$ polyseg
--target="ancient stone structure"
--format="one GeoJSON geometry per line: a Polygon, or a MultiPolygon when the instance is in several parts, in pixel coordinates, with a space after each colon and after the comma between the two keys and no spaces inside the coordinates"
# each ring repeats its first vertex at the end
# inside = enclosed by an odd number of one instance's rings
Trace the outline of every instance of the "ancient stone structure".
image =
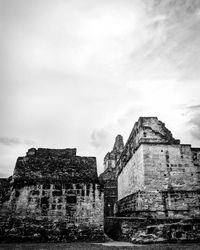
{"type": "Polygon", "coordinates": [[[97,173],[96,162],[96,158],[92,157],[81,157],[76,155],[76,149],[63,149],[61,150],[40,148],[37,150],[33,148],[28,151],[25,157],[18,157],[13,176],[10,181],[9,195],[6,202],[2,202],[1,213],[1,235],[2,239],[15,240],[38,240],[51,241],[92,240],[103,239],[103,194],[100,188],[97,173]]]}
{"type": "MultiPolygon", "coordinates": [[[[168,223],[168,235],[171,235],[171,230],[169,225],[175,225],[182,220],[190,220],[189,224],[184,224],[181,228],[186,228],[192,236],[196,232],[195,240],[200,238],[200,223],[199,225],[200,205],[200,148],[192,148],[191,145],[180,144],[179,140],[174,139],[170,131],[166,128],[164,124],[155,117],[141,117],[135,124],[132,131],[118,160],[115,164],[116,166],[115,172],[118,183],[118,195],[116,205],[116,217],[105,219],[105,230],[111,237],[122,238],[124,237],[129,239],[138,233],[138,229],[146,232],[148,226],[160,224],[166,229],[163,224],[168,223]]],[[[179,232],[179,239],[184,234],[179,232]]],[[[164,239],[166,240],[167,235],[166,230],[164,239]]],[[[180,229],[180,225],[174,227],[180,229]]],[[[192,238],[188,236],[187,239],[192,238]]]]}
{"type": "Polygon", "coordinates": [[[139,117],[124,147],[122,135],[116,137],[112,151],[106,154],[104,161],[104,171],[98,179],[95,157],[81,157],[76,155],[76,149],[65,149],[61,150],[51,149],[29,149],[25,157],[18,157],[13,176],[8,179],[0,179],[0,240],[19,241],[19,240],[58,241],[89,240],[98,240],[104,238],[103,230],[111,239],[132,241],[137,243],[179,241],[200,241],[200,148],[194,148],[189,145],[181,144],[179,140],[174,139],[171,132],[166,128],[164,124],[155,117],[139,117]]]}
{"type": "Polygon", "coordinates": [[[119,159],[121,154],[124,149],[123,137],[120,135],[118,135],[115,140],[115,142],[112,151],[107,153],[104,159],[104,172],[99,176],[100,181],[104,188],[104,215],[105,217],[110,216],[114,216],[114,207],[117,201],[118,194],[117,193],[117,177],[116,172],[117,174],[117,169],[116,164],[119,159]]]}
{"type": "Polygon", "coordinates": [[[200,165],[200,149],[194,149],[189,145],[180,144],[180,141],[173,138],[171,132],[166,129],[165,125],[156,118],[152,117],[142,118],[136,123],[126,144],[123,152],[117,166],[118,170],[118,214],[128,213],[134,215],[139,213],[142,215],[149,211],[151,216],[160,217],[166,217],[188,216],[200,214],[199,198],[200,178],[199,180],[200,165]]]}

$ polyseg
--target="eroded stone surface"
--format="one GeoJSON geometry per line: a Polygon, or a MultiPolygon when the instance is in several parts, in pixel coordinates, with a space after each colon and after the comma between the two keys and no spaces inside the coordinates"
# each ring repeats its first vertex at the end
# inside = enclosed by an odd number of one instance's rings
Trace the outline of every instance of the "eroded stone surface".
{"type": "Polygon", "coordinates": [[[118,214],[135,214],[144,211],[145,214],[148,211],[150,215],[159,217],[168,216],[194,216],[200,214],[200,187],[199,183],[200,159],[200,149],[194,149],[189,145],[183,145],[173,138],[171,132],[165,128],[164,124],[155,118],[140,118],[136,124],[125,146],[125,148],[117,164],[118,170],[118,214]],[[124,158],[124,154],[128,154],[130,159],[124,158]]]}
{"type": "MultiPolygon", "coordinates": [[[[166,128],[164,124],[155,117],[141,117],[135,124],[131,133],[119,158],[115,163],[118,185],[118,196],[115,205],[115,212],[116,217],[109,217],[105,218],[105,229],[108,234],[115,239],[128,240],[132,237],[136,237],[139,231],[146,234],[147,227],[153,225],[170,223],[169,225],[189,219],[189,224],[195,225],[195,228],[191,227],[187,234],[187,240],[200,240],[200,177],[200,148],[192,148],[191,145],[180,144],[180,141],[173,138],[172,133],[166,128]]],[[[156,236],[152,236],[150,240],[155,242],[162,239],[156,236]]],[[[143,235],[144,242],[149,236],[143,235]]],[[[165,236],[163,241],[170,240],[165,236]]]]}
{"type": "Polygon", "coordinates": [[[98,179],[96,165],[96,159],[92,157],[81,157],[76,155],[76,149],[30,149],[24,157],[19,157],[12,177],[8,179],[0,179],[0,239],[11,241],[27,240],[42,241],[58,241],[95,240],[104,239],[103,228],[108,236],[113,239],[131,241],[138,243],[188,241],[200,241],[200,148],[194,148],[189,145],[181,144],[179,140],[174,139],[171,132],[166,128],[164,124],[155,117],[141,117],[135,124],[125,146],[121,135],[117,136],[112,150],[105,155],[104,162],[104,171],[98,179]]]}
{"type": "Polygon", "coordinates": [[[115,138],[115,142],[112,151],[107,153],[104,159],[104,171],[100,176],[99,178],[104,190],[104,217],[110,216],[114,216],[115,210],[115,204],[117,200],[118,195],[117,180],[117,169],[116,164],[119,159],[121,154],[124,149],[123,136],[119,135],[115,138]]]}
{"type": "Polygon", "coordinates": [[[76,149],[66,149],[62,150],[48,149],[30,149],[25,157],[18,158],[10,186],[10,195],[8,200],[4,202],[1,208],[1,214],[5,216],[1,219],[1,234],[2,240],[45,240],[56,241],[91,240],[103,239],[103,194],[98,181],[96,163],[95,157],[84,157],[76,156],[76,149]]]}

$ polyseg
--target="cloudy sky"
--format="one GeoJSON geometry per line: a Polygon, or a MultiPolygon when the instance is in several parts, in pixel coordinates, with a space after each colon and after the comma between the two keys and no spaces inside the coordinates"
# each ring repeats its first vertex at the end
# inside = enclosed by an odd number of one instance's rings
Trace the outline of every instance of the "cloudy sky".
{"type": "Polygon", "coordinates": [[[97,157],[99,174],[103,169],[103,157],[112,147],[116,134],[122,134],[126,140],[139,116],[158,116],[182,143],[188,143],[200,147],[200,0],[194,0],[19,0],[0,0],[0,28],[1,32],[0,49],[0,113],[1,117],[0,128],[0,176],[8,176],[12,174],[17,157],[25,155],[28,148],[34,147],[64,148],[77,146],[79,155],[89,155],[97,157]]]}

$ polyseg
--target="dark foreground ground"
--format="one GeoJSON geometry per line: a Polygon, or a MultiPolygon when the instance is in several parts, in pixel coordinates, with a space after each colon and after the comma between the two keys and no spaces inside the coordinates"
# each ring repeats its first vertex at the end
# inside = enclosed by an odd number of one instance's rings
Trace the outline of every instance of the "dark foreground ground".
{"type": "Polygon", "coordinates": [[[64,243],[60,244],[56,243],[49,243],[21,244],[15,244],[11,243],[13,244],[0,244],[0,249],[3,250],[67,250],[65,249],[74,250],[87,250],[85,249],[94,250],[115,250],[120,249],[129,250],[133,249],[134,250],[196,250],[200,249],[200,244],[159,244],[143,245],[123,246],[107,246],[98,244],[90,243],[64,243]]]}

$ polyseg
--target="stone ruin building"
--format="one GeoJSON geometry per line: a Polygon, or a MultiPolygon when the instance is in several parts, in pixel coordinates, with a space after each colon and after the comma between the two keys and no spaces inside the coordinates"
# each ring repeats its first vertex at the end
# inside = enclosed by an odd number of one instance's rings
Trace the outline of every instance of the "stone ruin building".
{"type": "Polygon", "coordinates": [[[124,147],[122,136],[117,136],[113,150],[107,154],[104,160],[106,169],[100,177],[104,183],[105,207],[105,214],[104,223],[105,233],[114,239],[131,239],[136,242],[152,241],[183,240],[200,240],[200,148],[192,148],[191,145],[181,144],[179,140],[174,139],[170,131],[166,128],[164,124],[155,117],[141,117],[135,124],[131,133],[124,147]],[[108,177],[113,178],[111,183],[108,177]],[[107,212],[110,208],[112,211],[107,212]]]}
{"type": "Polygon", "coordinates": [[[6,179],[0,179],[0,240],[14,240],[62,241],[85,240],[104,240],[106,235],[115,240],[125,240],[140,243],[148,242],[187,241],[200,241],[200,148],[194,148],[187,144],[181,144],[179,140],[174,139],[171,132],[166,128],[164,124],[155,117],[141,117],[135,124],[125,145],[121,134],[116,137],[112,151],[106,154],[104,161],[104,172],[98,177],[95,157],[81,157],[76,155],[76,149],[65,149],[61,150],[51,149],[30,149],[25,157],[18,157],[13,176],[6,179]]]}
{"type": "Polygon", "coordinates": [[[28,150],[26,156],[18,158],[12,178],[10,180],[10,187],[6,186],[6,183],[4,179],[5,191],[7,188],[7,195],[2,195],[3,200],[0,212],[1,228],[1,238],[16,241],[25,239],[26,240],[60,241],[65,240],[71,241],[78,240],[87,240],[88,238],[92,240],[97,240],[103,238],[103,194],[100,188],[97,174],[96,157],[81,157],[76,155],[76,149],[61,149],[63,150],[39,148],[37,151],[35,148],[28,150]]]}

